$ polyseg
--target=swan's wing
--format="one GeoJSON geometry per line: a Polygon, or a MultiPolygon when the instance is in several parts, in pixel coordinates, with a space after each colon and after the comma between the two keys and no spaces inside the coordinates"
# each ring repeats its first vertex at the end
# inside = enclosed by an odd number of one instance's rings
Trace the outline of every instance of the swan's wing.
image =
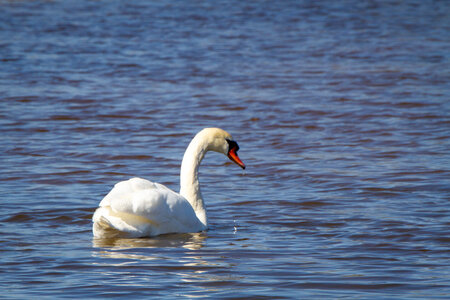
{"type": "Polygon", "coordinates": [[[103,198],[99,205],[101,207],[110,206],[112,201],[116,201],[116,199],[123,198],[127,198],[127,196],[134,192],[142,190],[156,188],[155,183],[151,182],[151,181],[140,178],[132,178],[128,180],[116,183],[112,190],[103,198]]]}
{"type": "MultiPolygon", "coordinates": [[[[139,235],[153,235],[174,232],[191,232],[203,230],[202,224],[198,219],[190,203],[183,197],[179,194],[174,192],[163,185],[139,178],[134,178],[117,183],[101,202],[99,211],[102,211],[103,221],[108,221],[114,227],[119,230],[130,232],[136,230],[139,235]]],[[[94,222],[101,219],[98,215],[94,216],[94,222]]]]}

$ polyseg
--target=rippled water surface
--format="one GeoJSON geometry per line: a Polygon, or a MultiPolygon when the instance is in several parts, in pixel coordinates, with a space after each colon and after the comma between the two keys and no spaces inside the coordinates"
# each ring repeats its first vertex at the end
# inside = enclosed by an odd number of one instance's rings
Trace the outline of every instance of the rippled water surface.
{"type": "Polygon", "coordinates": [[[191,297],[238,298],[445,299],[450,298],[450,175],[450,112],[449,63],[450,1],[87,1],[0,1],[0,194],[0,286],[2,297],[22,299],[39,298],[187,298],[191,297]],[[202,163],[200,177],[211,229],[202,233],[169,235],[146,239],[93,240],[90,219],[99,202],[115,183],[137,175],[179,189],[179,167],[184,150],[195,133],[204,127],[224,127],[239,142],[241,159],[248,165],[244,172],[217,153],[210,153],[202,163]]]}

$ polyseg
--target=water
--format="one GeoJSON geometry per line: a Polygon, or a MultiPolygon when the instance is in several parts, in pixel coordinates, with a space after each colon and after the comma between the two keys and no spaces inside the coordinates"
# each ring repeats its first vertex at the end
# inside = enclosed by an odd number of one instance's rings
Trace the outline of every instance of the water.
{"type": "Polygon", "coordinates": [[[2,297],[14,299],[137,297],[142,298],[229,298],[450,299],[449,133],[450,129],[449,1],[351,1],[204,1],[0,1],[0,128],[1,132],[0,217],[0,286],[2,297]],[[99,202],[115,183],[137,175],[179,190],[179,167],[184,150],[193,135],[203,127],[224,127],[239,142],[241,158],[248,167],[244,172],[217,153],[208,154],[199,172],[211,226],[208,232],[165,236],[147,239],[92,240],[91,216],[99,202]]]}

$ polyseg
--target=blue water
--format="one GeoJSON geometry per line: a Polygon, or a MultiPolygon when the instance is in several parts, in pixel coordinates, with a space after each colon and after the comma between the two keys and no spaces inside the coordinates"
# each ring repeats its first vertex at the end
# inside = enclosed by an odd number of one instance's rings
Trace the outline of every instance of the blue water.
{"type": "Polygon", "coordinates": [[[81,1],[0,1],[0,188],[0,288],[5,299],[106,298],[208,298],[327,299],[450,299],[450,171],[450,60],[450,1],[276,1],[81,1]],[[247,168],[244,172],[217,153],[207,154],[199,173],[211,227],[207,232],[170,235],[144,239],[95,240],[91,233],[91,217],[98,204],[115,183],[136,176],[159,182],[179,191],[179,169],[184,150],[195,133],[205,127],[220,127],[230,132],[242,148],[239,153],[247,168]]]}

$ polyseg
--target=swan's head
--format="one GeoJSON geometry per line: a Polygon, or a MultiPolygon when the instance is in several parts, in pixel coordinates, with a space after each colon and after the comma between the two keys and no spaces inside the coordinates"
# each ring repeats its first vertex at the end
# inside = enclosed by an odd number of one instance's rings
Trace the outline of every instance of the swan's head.
{"type": "Polygon", "coordinates": [[[208,150],[215,151],[227,155],[229,159],[234,162],[242,168],[245,169],[245,165],[240,159],[237,153],[239,149],[237,142],[233,140],[231,135],[227,132],[219,128],[205,128],[198,134],[208,141],[208,150]]]}

